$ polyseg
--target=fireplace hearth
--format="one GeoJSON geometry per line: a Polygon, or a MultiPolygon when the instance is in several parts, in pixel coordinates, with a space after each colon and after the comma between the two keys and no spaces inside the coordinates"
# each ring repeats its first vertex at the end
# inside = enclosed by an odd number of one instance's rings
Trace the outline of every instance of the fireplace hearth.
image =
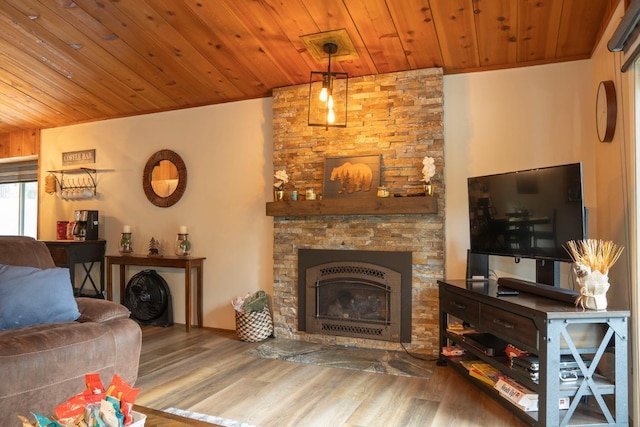
{"type": "Polygon", "coordinates": [[[298,254],[299,270],[299,329],[311,334],[322,334],[400,342],[411,342],[411,291],[412,257],[411,252],[300,249],[298,254]]]}

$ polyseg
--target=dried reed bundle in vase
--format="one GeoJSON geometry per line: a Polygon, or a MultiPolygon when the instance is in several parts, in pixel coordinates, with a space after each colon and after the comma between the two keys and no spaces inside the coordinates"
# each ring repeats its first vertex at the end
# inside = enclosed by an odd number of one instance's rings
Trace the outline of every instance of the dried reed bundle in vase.
{"type": "Polygon", "coordinates": [[[609,287],[608,272],[621,255],[623,248],[610,241],[587,239],[589,240],[571,241],[567,242],[567,251],[576,265],[576,272],[578,284],[580,285],[580,295],[576,300],[576,305],[580,305],[584,308],[604,309],[607,305],[606,297],[606,293],[609,287]]]}

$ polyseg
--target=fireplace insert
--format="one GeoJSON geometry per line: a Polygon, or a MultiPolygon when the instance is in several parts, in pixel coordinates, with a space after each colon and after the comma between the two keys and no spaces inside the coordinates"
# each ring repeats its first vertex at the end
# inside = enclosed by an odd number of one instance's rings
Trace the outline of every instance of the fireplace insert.
{"type": "Polygon", "coordinates": [[[311,333],[373,339],[400,342],[411,342],[411,252],[309,250],[299,250],[299,329],[311,333]]]}

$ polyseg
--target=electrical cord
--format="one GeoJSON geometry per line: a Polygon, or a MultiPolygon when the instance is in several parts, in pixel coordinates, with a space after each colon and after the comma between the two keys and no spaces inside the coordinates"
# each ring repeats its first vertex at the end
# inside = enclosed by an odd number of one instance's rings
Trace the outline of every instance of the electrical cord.
{"type": "Polygon", "coordinates": [[[401,345],[404,350],[410,357],[420,360],[428,362],[436,362],[440,359],[436,358],[425,358],[412,353],[408,351],[409,350],[405,347],[404,343],[400,342],[401,345]]]}

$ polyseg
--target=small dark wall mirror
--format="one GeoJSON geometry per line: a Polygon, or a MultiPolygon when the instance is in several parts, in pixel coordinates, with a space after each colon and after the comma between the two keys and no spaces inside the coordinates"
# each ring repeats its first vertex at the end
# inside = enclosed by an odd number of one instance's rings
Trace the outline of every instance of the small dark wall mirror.
{"type": "Polygon", "coordinates": [[[176,153],[170,150],[165,149],[155,153],[150,157],[145,166],[143,173],[143,188],[146,196],[151,203],[159,207],[170,207],[179,201],[185,191],[187,183],[187,172],[185,164],[181,157],[176,153]]]}

